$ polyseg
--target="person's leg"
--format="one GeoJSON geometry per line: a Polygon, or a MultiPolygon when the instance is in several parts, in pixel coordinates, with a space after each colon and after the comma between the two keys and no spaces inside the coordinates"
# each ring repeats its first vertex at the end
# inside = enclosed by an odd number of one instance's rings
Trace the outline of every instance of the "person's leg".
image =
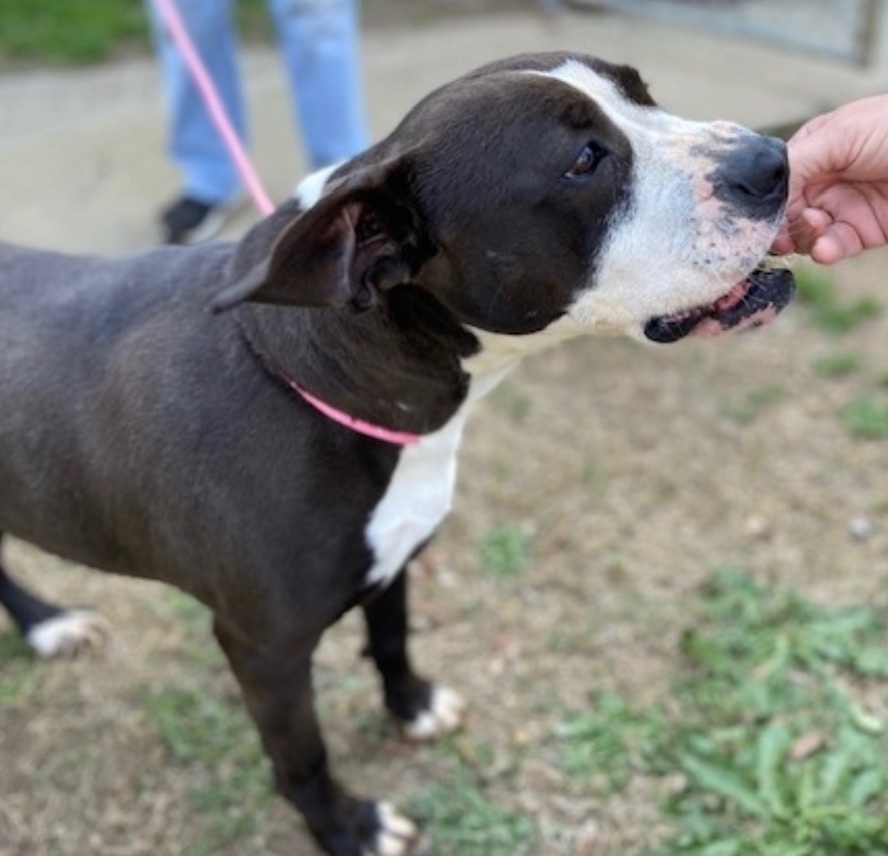
{"type": "Polygon", "coordinates": [[[295,111],[311,169],[316,169],[348,158],[366,148],[368,140],[365,120],[360,71],[357,0],[268,0],[293,93],[295,111]]]}
{"type": "MultiPolygon", "coordinates": [[[[209,206],[224,205],[237,195],[240,183],[236,168],[192,78],[180,50],[164,26],[151,0],[146,0],[150,13],[155,45],[163,76],[164,91],[169,123],[168,153],[182,175],[181,199],[163,215],[165,225],[175,209],[184,200],[193,200],[209,206]]],[[[177,0],[176,4],[183,22],[217,89],[232,125],[243,140],[246,136],[246,122],[238,71],[238,43],[232,24],[231,0],[177,0]]],[[[168,239],[177,240],[171,228],[168,239]]]]}

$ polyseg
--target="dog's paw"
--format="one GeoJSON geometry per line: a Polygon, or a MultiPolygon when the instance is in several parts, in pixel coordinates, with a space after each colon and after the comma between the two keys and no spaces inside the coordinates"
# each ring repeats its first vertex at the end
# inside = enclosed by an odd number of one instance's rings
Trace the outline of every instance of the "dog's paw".
{"type": "Polygon", "coordinates": [[[427,707],[419,712],[411,719],[403,723],[403,734],[406,739],[415,742],[429,742],[447,735],[457,730],[463,725],[466,714],[466,704],[463,698],[453,690],[443,686],[433,686],[430,693],[427,707]]]}
{"type": "Polygon", "coordinates": [[[390,803],[379,803],[376,807],[378,829],[373,843],[368,847],[363,847],[362,856],[404,856],[412,850],[418,839],[419,835],[418,830],[414,823],[399,813],[390,803]]]}
{"type": "Polygon", "coordinates": [[[65,611],[30,628],[25,637],[29,646],[42,658],[73,657],[90,648],[96,647],[103,641],[109,630],[108,622],[99,615],[89,610],[70,610],[65,611]]]}
{"type": "Polygon", "coordinates": [[[419,832],[415,824],[388,803],[354,798],[340,792],[332,794],[336,799],[332,802],[325,800],[318,802],[314,800],[310,811],[305,813],[305,818],[321,849],[332,856],[406,856],[413,850],[419,839],[419,832]]]}

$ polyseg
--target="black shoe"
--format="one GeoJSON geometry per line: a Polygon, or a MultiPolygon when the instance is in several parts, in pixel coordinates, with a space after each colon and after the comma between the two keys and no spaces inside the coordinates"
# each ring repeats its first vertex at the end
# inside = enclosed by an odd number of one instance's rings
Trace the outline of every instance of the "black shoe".
{"type": "Polygon", "coordinates": [[[188,196],[183,196],[175,201],[161,213],[161,221],[164,242],[168,244],[193,244],[208,240],[220,231],[233,207],[231,203],[221,203],[209,204],[188,196]]]}

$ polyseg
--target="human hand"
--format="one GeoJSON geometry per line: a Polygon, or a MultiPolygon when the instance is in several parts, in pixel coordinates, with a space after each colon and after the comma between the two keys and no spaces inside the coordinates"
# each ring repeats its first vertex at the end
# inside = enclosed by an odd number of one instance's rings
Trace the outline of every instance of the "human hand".
{"type": "Polygon", "coordinates": [[[831,264],[859,253],[888,243],[888,94],[852,102],[807,122],[789,141],[790,184],[788,205],[784,223],[773,247],[774,252],[781,254],[796,252],[808,254],[818,263],[831,264]]]}

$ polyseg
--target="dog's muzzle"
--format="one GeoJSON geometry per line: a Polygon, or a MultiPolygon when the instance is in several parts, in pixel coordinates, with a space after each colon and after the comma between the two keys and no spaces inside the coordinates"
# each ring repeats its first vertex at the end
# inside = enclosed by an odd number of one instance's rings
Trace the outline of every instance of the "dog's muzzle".
{"type": "MultiPolygon", "coordinates": [[[[644,333],[647,338],[657,343],[671,343],[689,335],[714,336],[727,331],[759,327],[771,321],[790,302],[795,290],[793,275],[789,270],[771,267],[767,258],[741,281],[712,303],[653,318],[645,324],[644,333]]],[[[785,142],[776,138],[750,134],[741,140],[710,175],[714,195],[726,208],[730,215],[748,223],[778,223],[787,200],[789,169],[785,142]]]]}

